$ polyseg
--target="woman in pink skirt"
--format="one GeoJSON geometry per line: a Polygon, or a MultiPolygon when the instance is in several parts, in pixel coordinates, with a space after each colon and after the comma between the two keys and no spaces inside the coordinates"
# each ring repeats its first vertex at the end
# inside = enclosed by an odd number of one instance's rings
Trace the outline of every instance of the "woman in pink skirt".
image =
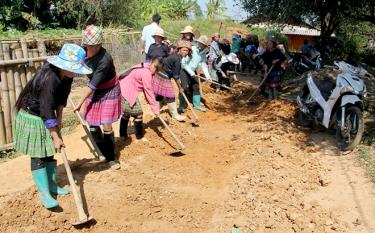
{"type": "Polygon", "coordinates": [[[190,42],[186,41],[180,41],[177,46],[177,52],[164,59],[163,58],[164,67],[162,72],[153,79],[153,88],[156,95],[156,100],[159,101],[159,105],[161,106],[163,100],[167,103],[169,111],[171,115],[175,120],[180,121],[184,121],[185,117],[178,114],[175,99],[175,93],[171,79],[173,78],[177,83],[181,84],[180,78],[181,66],[181,62],[182,58],[188,56],[191,52],[192,47],[190,42]]]}
{"type": "Polygon", "coordinates": [[[78,111],[84,103],[84,117],[90,126],[90,130],[102,153],[112,169],[119,169],[120,167],[119,163],[115,161],[115,152],[114,135],[112,127],[112,123],[116,122],[120,118],[121,112],[121,96],[120,87],[111,55],[102,47],[103,36],[101,28],[89,24],[84,33],[82,43],[85,47],[87,52],[86,64],[94,71],[89,77],[90,81],[85,90],[82,98],[75,110],[78,111]],[[103,125],[104,136],[102,132],[100,126],[103,125]]]}

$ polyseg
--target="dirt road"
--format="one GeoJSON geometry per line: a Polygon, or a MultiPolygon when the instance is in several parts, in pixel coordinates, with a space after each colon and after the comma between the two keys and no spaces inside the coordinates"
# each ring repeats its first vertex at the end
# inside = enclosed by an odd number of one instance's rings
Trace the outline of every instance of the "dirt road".
{"type": "MultiPolygon", "coordinates": [[[[326,132],[313,132],[298,128],[293,120],[296,110],[294,103],[281,100],[273,102],[258,102],[248,105],[243,101],[247,96],[236,98],[228,94],[206,93],[206,98],[210,108],[209,112],[200,114],[200,127],[192,127],[188,122],[183,124],[172,121],[167,114],[163,114],[187,148],[181,156],[170,155],[176,145],[157,119],[147,115],[146,136],[150,143],[136,143],[132,134],[131,140],[123,141],[117,138],[117,143],[122,169],[117,171],[108,171],[106,165],[96,163],[82,138],[83,130],[79,127],[64,139],[74,175],[84,192],[90,214],[95,218],[94,224],[79,230],[70,225],[77,217],[72,196],[58,198],[62,210],[51,212],[40,207],[35,188],[30,177],[28,157],[20,157],[0,165],[0,232],[182,232],[207,232],[218,233],[230,232],[234,224],[243,232],[375,232],[375,222],[373,218],[375,210],[373,184],[367,180],[351,155],[338,156],[332,135],[326,132]]],[[[59,167],[59,183],[69,187],[61,161],[59,167]]]]}

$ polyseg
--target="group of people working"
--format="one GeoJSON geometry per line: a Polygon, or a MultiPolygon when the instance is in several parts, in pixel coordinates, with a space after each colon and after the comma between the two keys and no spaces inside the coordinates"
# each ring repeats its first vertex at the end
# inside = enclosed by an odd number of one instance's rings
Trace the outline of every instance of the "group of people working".
{"type": "MultiPolygon", "coordinates": [[[[69,194],[68,190],[57,186],[56,179],[56,161],[53,157],[57,150],[65,146],[61,134],[63,109],[66,105],[74,77],[78,75],[87,75],[89,82],[74,110],[79,112],[83,105],[83,117],[90,126],[90,131],[104,157],[99,159],[108,163],[111,169],[119,169],[120,165],[115,159],[115,144],[112,124],[120,119],[120,138],[128,138],[128,126],[130,118],[134,118],[135,137],[139,140],[144,140],[143,113],[139,95],[142,91],[155,116],[159,116],[162,105],[166,103],[172,117],[178,121],[185,121],[184,112],[187,104],[183,96],[179,94],[179,105],[177,109],[174,86],[178,87],[180,93],[184,93],[189,96],[195,109],[202,112],[206,111],[201,105],[201,99],[197,69],[201,69],[206,80],[212,80],[210,69],[214,66],[219,76],[225,76],[222,66],[227,59],[236,62],[237,56],[231,56],[231,49],[228,41],[220,42],[218,33],[213,35],[210,49],[208,37],[203,35],[195,40],[192,26],[186,26],[181,32],[177,46],[173,46],[166,38],[163,29],[159,28],[160,15],[156,14],[153,18],[153,23],[145,27],[142,34],[142,51],[145,56],[145,62],[136,65],[118,75],[111,55],[102,47],[103,39],[102,29],[94,25],[89,25],[83,33],[82,44],[83,48],[74,44],[65,44],[58,55],[48,58],[47,62],[27,84],[19,96],[16,104],[14,136],[15,148],[18,152],[29,155],[31,159],[31,169],[33,178],[38,189],[41,202],[45,208],[53,208],[58,206],[58,201],[50,194],[63,195],[69,194]],[[225,51],[222,56],[219,51],[225,51]]],[[[272,64],[282,61],[269,59],[272,64]]]]}

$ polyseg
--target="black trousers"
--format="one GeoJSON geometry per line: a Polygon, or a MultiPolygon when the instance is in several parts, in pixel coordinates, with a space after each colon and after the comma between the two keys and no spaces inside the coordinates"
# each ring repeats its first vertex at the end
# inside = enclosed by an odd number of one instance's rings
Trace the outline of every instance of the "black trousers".
{"type": "Polygon", "coordinates": [[[31,169],[32,171],[44,168],[45,166],[45,162],[51,162],[55,161],[54,156],[49,156],[51,157],[39,158],[31,158],[31,169]]]}
{"type": "Polygon", "coordinates": [[[197,80],[189,75],[185,70],[182,70],[180,75],[181,83],[182,87],[186,94],[186,95],[190,97],[194,95],[200,95],[199,86],[198,80],[197,80]]]}

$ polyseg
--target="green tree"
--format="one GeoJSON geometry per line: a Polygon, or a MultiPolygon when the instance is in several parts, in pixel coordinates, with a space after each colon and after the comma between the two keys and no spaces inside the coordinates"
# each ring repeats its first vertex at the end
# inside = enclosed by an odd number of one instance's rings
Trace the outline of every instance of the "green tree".
{"type": "Polygon", "coordinates": [[[207,4],[207,18],[212,19],[220,18],[225,16],[226,7],[224,5],[224,1],[222,0],[209,0],[209,2],[207,4]]]}
{"type": "Polygon", "coordinates": [[[315,25],[319,25],[321,29],[321,37],[323,41],[328,41],[330,37],[343,21],[344,18],[375,23],[375,0],[327,0],[303,1],[286,0],[282,1],[278,0],[237,0],[242,4],[243,8],[249,12],[252,16],[265,18],[276,22],[293,23],[299,23],[308,21],[315,25]]]}

